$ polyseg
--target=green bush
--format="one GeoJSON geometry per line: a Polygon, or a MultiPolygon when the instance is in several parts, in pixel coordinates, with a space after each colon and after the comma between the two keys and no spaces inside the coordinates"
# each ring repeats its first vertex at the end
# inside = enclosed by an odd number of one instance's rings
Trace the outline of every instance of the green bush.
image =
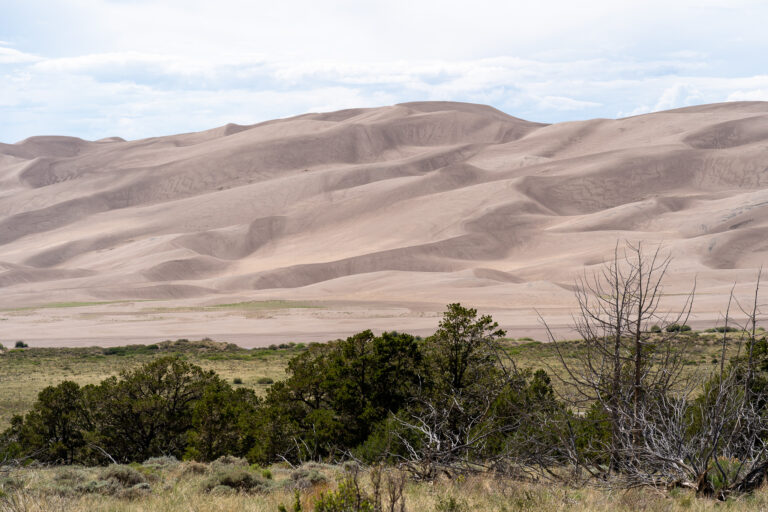
{"type": "Polygon", "coordinates": [[[259,377],[261,378],[257,379],[257,383],[261,385],[269,385],[274,383],[274,380],[268,377],[259,377]]]}
{"type": "Polygon", "coordinates": [[[102,480],[115,480],[124,487],[133,486],[137,484],[146,482],[145,476],[140,472],[138,470],[126,465],[119,465],[113,464],[104,469],[101,473],[100,478],[102,480]]]}
{"type": "Polygon", "coordinates": [[[194,461],[187,461],[180,464],[179,469],[179,473],[183,475],[199,475],[206,474],[209,470],[209,466],[205,464],[194,461]]]}
{"type": "Polygon", "coordinates": [[[221,487],[225,487],[243,492],[263,492],[269,490],[271,486],[270,483],[262,479],[247,469],[242,467],[228,467],[220,470],[206,480],[203,486],[205,491],[210,492],[221,487]]]}
{"type": "Polygon", "coordinates": [[[338,489],[321,495],[319,500],[315,504],[314,512],[374,512],[374,505],[370,498],[364,494],[359,485],[353,478],[346,478],[339,483],[338,489]]]}
{"type": "Polygon", "coordinates": [[[292,483],[292,487],[299,489],[307,489],[321,483],[325,483],[328,479],[321,473],[315,469],[300,468],[293,471],[290,476],[292,483]]]}
{"type": "Polygon", "coordinates": [[[249,463],[246,459],[230,455],[223,455],[212,462],[212,467],[217,468],[226,466],[230,466],[249,467],[249,463]]]}
{"type": "MultiPolygon", "coordinates": [[[[294,500],[292,510],[292,512],[302,512],[301,497],[300,493],[297,489],[294,493],[294,500]]],[[[284,504],[278,504],[278,512],[288,512],[288,510],[284,504]]]]}
{"type": "Polygon", "coordinates": [[[233,384],[238,385],[242,385],[243,383],[243,379],[239,377],[235,377],[233,380],[233,384]]]}
{"type": "Polygon", "coordinates": [[[708,479],[715,491],[721,490],[734,483],[739,478],[741,470],[744,468],[744,464],[737,459],[720,457],[715,461],[711,462],[707,472],[708,479]]]}
{"type": "Polygon", "coordinates": [[[685,324],[680,325],[680,324],[673,323],[673,324],[668,325],[665,330],[670,333],[675,332],[684,332],[691,331],[691,327],[685,324]]]}
{"type": "Polygon", "coordinates": [[[468,507],[465,501],[457,499],[452,496],[446,497],[441,497],[438,502],[435,508],[436,512],[463,512],[468,510],[468,507]]]}
{"type": "Polygon", "coordinates": [[[155,470],[159,470],[174,467],[180,464],[180,461],[176,457],[170,456],[161,456],[157,457],[153,457],[146,460],[142,463],[143,467],[155,470]]]}
{"type": "Polygon", "coordinates": [[[15,342],[15,348],[19,349],[20,348],[28,348],[28,344],[23,341],[20,340],[15,342]]]}

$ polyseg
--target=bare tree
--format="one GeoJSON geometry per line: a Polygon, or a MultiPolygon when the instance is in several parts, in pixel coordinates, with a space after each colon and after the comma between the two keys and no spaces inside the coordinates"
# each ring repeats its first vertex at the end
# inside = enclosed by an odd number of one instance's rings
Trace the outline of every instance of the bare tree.
{"type": "Polygon", "coordinates": [[[575,324],[584,342],[583,350],[568,358],[563,345],[554,341],[564,372],[562,380],[570,392],[565,396],[577,411],[575,418],[584,421],[583,410],[588,406],[600,408],[610,422],[610,440],[601,447],[599,435],[588,439],[599,446],[577,449],[570,422],[561,429],[565,458],[612,485],[626,486],[687,487],[702,495],[724,498],[732,493],[752,491],[764,481],[768,470],[768,379],[758,371],[768,363],[768,346],[764,337],[758,339],[760,271],[752,300],[747,308],[741,305],[732,288],[721,329],[720,365],[709,375],[697,380],[684,378],[681,366],[690,353],[690,347],[680,328],[689,317],[695,289],[688,296],[682,309],[674,314],[660,314],[661,283],[669,265],[669,258],[660,258],[658,250],[646,255],[639,246],[628,245],[623,253],[616,251],[613,258],[595,277],[582,279],[577,287],[579,312],[575,324]],[[732,305],[735,301],[744,316],[738,330],[733,328],[732,305]],[[609,454],[610,463],[604,467],[588,457],[591,452],[609,454]],[[728,345],[736,343],[736,356],[726,365],[728,345]]]}
{"type": "Polygon", "coordinates": [[[565,386],[566,401],[579,412],[596,403],[609,418],[611,429],[610,442],[605,451],[610,454],[610,464],[604,469],[609,472],[618,468],[622,457],[621,450],[626,438],[638,443],[642,442],[640,425],[625,425],[625,418],[637,418],[644,401],[652,399],[650,395],[664,394],[681,384],[687,336],[682,336],[679,329],[667,327],[685,325],[690,315],[695,289],[689,293],[681,309],[674,313],[663,312],[659,307],[662,294],[662,283],[670,264],[670,256],[662,255],[660,247],[648,253],[640,244],[627,243],[623,250],[616,246],[612,259],[593,275],[585,275],[577,281],[575,293],[579,311],[574,317],[574,326],[582,340],[583,348],[570,357],[565,353],[565,347],[549,333],[564,372],[553,371],[565,386]]]}
{"type": "Polygon", "coordinates": [[[719,369],[709,376],[702,390],[690,387],[659,395],[656,400],[644,402],[632,421],[642,427],[643,445],[624,447],[632,450],[632,457],[623,458],[622,477],[628,485],[649,485],[682,486],[695,489],[697,493],[722,499],[733,493],[751,492],[764,482],[768,468],[768,418],[765,413],[768,402],[768,381],[755,373],[759,362],[765,362],[766,348],[765,338],[758,339],[757,321],[760,314],[759,301],[760,279],[758,275],[754,296],[748,309],[736,302],[745,316],[739,327],[740,335],[730,339],[731,305],[735,298],[732,289],[724,319],[721,356],[725,359],[727,343],[736,343],[740,354],[742,344],[746,343],[746,355],[733,358],[727,368],[722,360],[719,369]]]}

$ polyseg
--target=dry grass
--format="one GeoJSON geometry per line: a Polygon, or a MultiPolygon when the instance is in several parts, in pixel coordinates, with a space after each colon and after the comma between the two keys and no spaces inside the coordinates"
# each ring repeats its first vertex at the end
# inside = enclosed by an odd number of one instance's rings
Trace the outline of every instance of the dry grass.
{"type": "MultiPolygon", "coordinates": [[[[0,500],[0,512],[57,512],[160,512],[183,511],[208,512],[231,511],[276,512],[281,503],[291,510],[295,487],[290,468],[273,465],[269,491],[241,492],[219,488],[214,492],[206,492],[206,483],[217,469],[211,465],[182,463],[165,468],[153,469],[138,467],[145,475],[150,489],[132,493],[85,493],[74,490],[79,483],[95,480],[106,474],[102,468],[52,468],[20,470],[1,480],[0,487],[4,495],[0,500]]],[[[456,511],[591,511],[598,512],[621,511],[683,511],[737,510],[750,511],[768,510],[768,490],[762,490],[750,497],[739,498],[723,503],[698,498],[687,492],[664,494],[650,490],[610,491],[591,488],[576,489],[541,483],[524,483],[481,475],[427,483],[408,482],[406,490],[407,510],[411,512],[439,511],[439,502],[445,502],[452,498],[459,507],[456,511]]],[[[339,467],[313,465],[312,470],[324,473],[329,480],[300,490],[303,511],[309,512],[321,493],[331,491],[342,471],[339,467]]],[[[249,470],[259,479],[262,470],[255,468],[249,470]]],[[[362,481],[367,485],[367,478],[364,474],[362,481]]]]}

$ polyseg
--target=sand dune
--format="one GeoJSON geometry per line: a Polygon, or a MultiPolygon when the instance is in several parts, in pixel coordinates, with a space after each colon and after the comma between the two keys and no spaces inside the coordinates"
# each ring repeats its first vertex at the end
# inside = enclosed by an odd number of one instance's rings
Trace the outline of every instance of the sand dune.
{"type": "MultiPolygon", "coordinates": [[[[15,308],[61,301],[128,301],[123,310],[142,320],[143,299],[188,307],[236,301],[273,299],[307,301],[325,306],[325,313],[293,311],[270,330],[236,318],[202,334],[244,336],[252,329],[251,345],[274,340],[281,326],[296,339],[341,336],[360,326],[399,328],[396,317],[415,330],[426,330],[435,323],[434,313],[446,302],[463,301],[496,311],[508,329],[536,329],[533,308],[551,308],[567,319],[574,277],[600,264],[620,240],[662,243],[675,257],[667,288],[670,298],[685,292],[696,275],[700,297],[695,321],[713,323],[733,280],[748,289],[768,254],[768,102],[748,102],[707,105],[616,120],[603,119],[547,125],[517,119],[488,106],[445,102],[425,102],[300,116],[247,126],[231,124],[203,132],[133,141],[112,137],[92,142],[70,137],[33,137],[15,144],[0,144],[0,307],[15,308]],[[352,315],[360,322],[340,323],[330,310],[352,315]]],[[[56,339],[152,339],[152,334],[137,336],[137,329],[152,330],[152,326],[115,322],[105,332],[102,320],[85,321],[80,312],[61,312],[48,331],[32,324],[40,318],[9,315],[4,324],[9,337],[55,344],[56,339]]],[[[192,337],[212,317],[203,315],[164,322],[161,336],[192,337]]]]}

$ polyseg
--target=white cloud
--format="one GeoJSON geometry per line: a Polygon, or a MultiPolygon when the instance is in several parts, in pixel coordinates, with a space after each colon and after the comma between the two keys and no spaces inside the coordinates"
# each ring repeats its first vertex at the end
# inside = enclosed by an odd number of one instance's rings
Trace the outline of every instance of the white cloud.
{"type": "Polygon", "coordinates": [[[583,108],[598,107],[602,105],[598,102],[586,101],[582,101],[562,96],[545,96],[538,101],[541,108],[558,110],[563,111],[571,111],[585,109],[583,108]]]}
{"type": "Polygon", "coordinates": [[[756,89],[758,90],[743,91],[739,90],[732,93],[727,96],[727,101],[768,101],[768,89],[756,89]]]}
{"type": "Polygon", "coordinates": [[[35,62],[41,59],[33,55],[29,54],[10,48],[4,46],[0,46],[0,64],[13,64],[35,62]]]}
{"type": "Polygon", "coordinates": [[[768,52],[768,39],[762,23],[768,16],[768,3],[752,0],[630,0],[623,2],[548,0],[533,2],[477,0],[471,4],[438,0],[351,0],[259,2],[248,0],[168,0],[161,2],[146,0],[27,0],[3,4],[0,36],[0,62],[0,141],[10,141],[41,133],[60,133],[95,138],[116,134],[131,138],[202,129],[232,121],[247,123],[306,112],[416,100],[450,100],[488,103],[517,116],[544,122],[631,115],[699,103],[743,99],[765,99],[768,77],[759,55],[768,52]]]}
{"type": "Polygon", "coordinates": [[[653,109],[655,111],[667,110],[677,108],[693,105],[704,101],[704,97],[701,92],[691,85],[687,83],[677,83],[670,87],[665,89],[653,109]]]}
{"type": "Polygon", "coordinates": [[[94,139],[112,135],[135,138],[202,129],[230,122],[249,123],[312,111],[382,105],[414,100],[456,100],[491,104],[514,115],[538,121],[552,122],[571,119],[633,115],[709,101],[722,101],[768,89],[768,76],[736,77],[732,78],[697,76],[692,71],[702,68],[697,56],[641,62],[608,58],[566,61],[537,60],[508,56],[467,60],[354,61],[268,58],[259,54],[225,55],[218,59],[193,59],[184,56],[131,51],[90,54],[73,57],[15,60],[0,79],[0,113],[7,121],[0,126],[0,140],[10,141],[41,133],[72,134],[94,139]]]}

